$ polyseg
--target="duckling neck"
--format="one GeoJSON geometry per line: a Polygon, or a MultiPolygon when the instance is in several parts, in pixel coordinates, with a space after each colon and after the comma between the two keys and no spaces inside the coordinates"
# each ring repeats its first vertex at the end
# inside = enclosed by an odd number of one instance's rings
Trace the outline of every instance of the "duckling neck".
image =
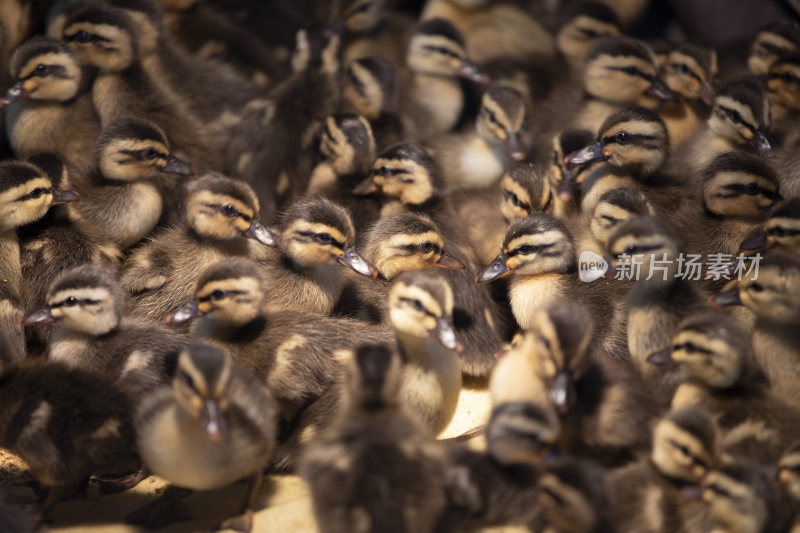
{"type": "Polygon", "coordinates": [[[197,341],[204,340],[215,340],[227,342],[245,344],[259,337],[268,325],[267,316],[263,314],[256,317],[252,320],[243,324],[229,322],[219,318],[208,316],[204,317],[197,321],[192,332],[192,339],[197,341]]]}
{"type": "Polygon", "coordinates": [[[570,274],[567,270],[558,272],[549,272],[531,276],[516,276],[511,280],[509,295],[512,312],[518,323],[522,329],[529,329],[532,325],[532,319],[535,309],[554,303],[563,299],[566,294],[568,281],[570,274]]]}
{"type": "Polygon", "coordinates": [[[419,109],[420,121],[426,124],[424,137],[430,138],[431,136],[448,132],[458,123],[463,107],[463,94],[460,82],[452,77],[418,73],[413,77],[413,97],[415,104],[419,109]]]}

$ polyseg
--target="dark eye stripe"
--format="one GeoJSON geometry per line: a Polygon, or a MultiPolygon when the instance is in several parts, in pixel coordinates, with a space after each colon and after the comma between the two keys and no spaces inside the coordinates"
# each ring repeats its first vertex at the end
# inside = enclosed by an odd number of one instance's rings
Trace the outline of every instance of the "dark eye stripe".
{"type": "Polygon", "coordinates": [[[637,76],[642,78],[648,81],[653,82],[654,76],[643,72],[636,67],[632,66],[619,67],[613,66],[609,66],[605,68],[609,70],[618,71],[624,72],[632,76],[637,76]]]}
{"type": "MultiPolygon", "coordinates": [[[[83,299],[75,299],[75,305],[95,305],[101,303],[101,300],[83,299]]],[[[67,300],[72,297],[68,297],[68,298],[59,302],[50,305],[51,308],[56,308],[65,306],[67,300]]]]}
{"type": "MultiPolygon", "coordinates": [[[[633,134],[626,132],[627,136],[626,139],[626,143],[637,143],[641,146],[647,148],[655,148],[655,145],[650,145],[646,143],[649,141],[655,141],[656,137],[651,135],[641,134],[633,134]]],[[[614,144],[619,142],[616,138],[616,134],[614,135],[605,137],[601,140],[603,144],[614,144]]]]}

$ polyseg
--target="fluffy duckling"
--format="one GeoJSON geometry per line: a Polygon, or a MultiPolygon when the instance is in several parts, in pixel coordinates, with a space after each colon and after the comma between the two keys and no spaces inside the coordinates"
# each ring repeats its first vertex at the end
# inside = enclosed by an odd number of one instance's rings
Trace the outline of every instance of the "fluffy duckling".
{"type": "Polygon", "coordinates": [[[163,217],[164,200],[162,191],[168,194],[169,204],[177,204],[176,192],[177,184],[170,183],[172,179],[164,177],[163,172],[183,176],[190,175],[194,171],[189,165],[172,154],[163,130],[150,122],[132,117],[127,117],[114,121],[105,128],[97,144],[99,163],[94,173],[80,183],[78,190],[83,200],[74,207],[79,216],[91,223],[122,249],[126,249],[137,243],[149,233],[163,217]]]}
{"type": "Polygon", "coordinates": [[[259,204],[254,192],[247,184],[215,173],[208,173],[187,184],[182,223],[161,230],[129,256],[122,267],[120,283],[131,295],[130,307],[134,315],[145,316],[157,321],[163,321],[168,312],[190,301],[192,289],[191,282],[197,279],[203,268],[227,257],[246,256],[257,258],[265,257],[264,246],[274,244],[272,236],[258,220],[259,204]]]}
{"type": "Polygon", "coordinates": [[[368,120],[374,135],[375,143],[377,150],[381,150],[401,140],[402,127],[398,113],[398,93],[396,72],[392,64],[382,58],[369,56],[354,61],[348,65],[345,71],[345,84],[342,90],[342,95],[357,112],[368,120]]]}
{"type": "Polygon", "coordinates": [[[795,21],[787,20],[781,20],[762,29],[758,32],[752,42],[747,62],[750,72],[758,76],[766,74],[777,59],[798,49],[800,45],[800,29],[795,21]]]}
{"type": "Polygon", "coordinates": [[[424,142],[451,131],[457,124],[462,114],[465,98],[459,77],[477,83],[485,83],[489,80],[468,58],[462,35],[450,22],[440,18],[432,18],[419,23],[413,28],[408,47],[406,61],[412,75],[401,108],[405,137],[413,142],[424,142]]]}
{"type": "Polygon", "coordinates": [[[607,292],[611,287],[608,283],[587,285],[576,276],[577,261],[574,243],[564,224],[553,215],[542,213],[535,213],[511,224],[506,233],[501,251],[489,265],[475,276],[475,281],[479,283],[489,282],[504,276],[512,276],[509,287],[509,299],[513,315],[522,329],[532,328],[535,309],[549,305],[563,299],[580,302],[588,307],[595,322],[598,342],[596,349],[602,358],[624,361],[628,358],[624,345],[624,313],[621,307],[622,302],[610,299],[607,292]]]}
{"type": "Polygon", "coordinates": [[[231,528],[248,533],[252,527],[254,497],[274,448],[277,431],[275,402],[268,390],[221,349],[201,344],[192,344],[179,355],[173,383],[165,385],[144,397],[137,407],[135,421],[137,432],[136,442],[144,463],[151,471],[178,486],[199,490],[210,490],[222,487],[244,478],[248,478],[248,489],[238,514],[222,522],[219,528],[231,528]]]}
{"type": "Polygon", "coordinates": [[[368,528],[383,531],[408,531],[431,532],[444,507],[445,457],[444,448],[433,440],[404,410],[399,395],[401,379],[399,358],[384,346],[364,345],[356,353],[348,373],[346,406],[333,425],[310,443],[301,460],[301,475],[310,484],[317,523],[321,531],[327,533],[350,532],[366,523],[368,528]]]}
{"type": "Polygon", "coordinates": [[[589,215],[588,226],[585,217],[578,217],[577,221],[573,219],[566,219],[574,234],[577,245],[577,249],[593,251],[601,256],[604,252],[608,241],[615,229],[628,220],[637,216],[652,215],[654,209],[641,190],[629,187],[620,187],[608,191],[599,197],[596,205],[589,215]]]}
{"type": "Polygon", "coordinates": [[[767,97],[770,103],[770,111],[772,123],[771,131],[779,140],[783,140],[790,136],[794,136],[800,110],[800,53],[795,52],[780,57],[772,65],[767,73],[766,88],[767,97]]]}
{"type": "Polygon", "coordinates": [[[360,342],[388,342],[392,337],[390,333],[350,319],[326,317],[282,309],[277,312],[267,312],[269,286],[265,281],[264,271],[256,262],[243,258],[228,258],[209,267],[202,272],[195,285],[192,301],[172,312],[167,318],[168,323],[178,324],[200,317],[192,332],[193,339],[224,347],[231,357],[265,383],[279,403],[284,419],[291,420],[301,409],[315,400],[336,381],[340,373],[342,362],[360,342]]]}
{"type": "Polygon", "coordinates": [[[99,119],[94,109],[91,97],[92,74],[81,63],[77,54],[62,41],[40,36],[31,39],[20,46],[15,52],[10,63],[10,69],[14,84],[0,101],[0,108],[6,108],[5,125],[8,138],[17,157],[22,158],[41,153],[55,153],[68,167],[71,174],[79,176],[89,172],[94,164],[92,148],[100,132],[99,119]]]}
{"type": "Polygon", "coordinates": [[[597,39],[606,36],[618,36],[622,34],[620,21],[616,12],[605,3],[592,1],[582,1],[567,7],[567,12],[564,17],[565,21],[560,26],[555,36],[555,42],[558,51],[566,60],[572,70],[578,70],[590,49],[597,39]]]}
{"type": "Polygon", "coordinates": [[[573,214],[578,208],[574,201],[576,184],[581,183],[585,180],[584,174],[589,172],[591,165],[569,165],[567,156],[591,144],[594,140],[594,133],[584,129],[567,129],[552,137],[550,157],[551,161],[547,174],[548,183],[555,193],[552,212],[561,217],[573,214]]]}
{"type": "Polygon", "coordinates": [[[670,412],[659,420],[653,430],[653,442],[650,457],[644,460],[611,472],[608,479],[612,501],[613,517],[618,532],[651,531],[683,531],[685,524],[699,520],[698,511],[685,505],[680,491],[688,485],[696,485],[717,465],[720,455],[720,438],[719,431],[712,417],[702,409],[692,408],[670,412]]]}
{"type": "Polygon", "coordinates": [[[689,378],[678,387],[672,400],[672,409],[680,409],[696,405],[704,407],[714,414],[724,434],[723,444],[727,453],[755,458],[764,463],[774,462],[787,445],[786,438],[799,421],[800,413],[773,395],[766,377],[756,365],[749,336],[731,319],[716,312],[704,312],[687,318],[680,325],[670,348],[651,354],[647,359],[652,363],[662,364],[673,362],[681,366],[689,378]]]}
{"type": "Polygon", "coordinates": [[[515,90],[493,82],[483,94],[474,132],[453,135],[434,140],[429,146],[429,150],[440,166],[445,186],[450,189],[486,187],[494,184],[501,178],[509,162],[523,160],[526,156],[520,140],[521,131],[525,117],[525,104],[520,93],[515,90]]]}
{"type": "Polygon", "coordinates": [[[775,205],[763,227],[749,235],[747,239],[742,242],[740,249],[744,252],[758,251],[773,247],[800,256],[800,198],[791,198],[775,205]]]}
{"type": "Polygon", "coordinates": [[[405,61],[403,46],[415,21],[404,10],[390,8],[385,0],[346,0],[339,3],[338,16],[344,21],[345,39],[342,48],[343,65],[351,65],[367,57],[379,57],[395,68],[400,68],[405,61]]]}
{"type": "Polygon", "coordinates": [[[72,367],[84,369],[128,385],[129,391],[137,393],[167,380],[178,353],[187,344],[187,339],[164,326],[124,316],[125,296],[109,268],[98,265],[87,264],[65,272],[54,281],[47,292],[46,305],[22,318],[23,325],[56,324],[47,359],[72,367]]]}

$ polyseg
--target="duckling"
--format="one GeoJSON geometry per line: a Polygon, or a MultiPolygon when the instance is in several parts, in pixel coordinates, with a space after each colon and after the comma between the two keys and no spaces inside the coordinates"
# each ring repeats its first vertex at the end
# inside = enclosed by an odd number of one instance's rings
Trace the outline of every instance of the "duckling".
{"type": "Polygon", "coordinates": [[[160,383],[165,383],[179,351],[187,344],[187,339],[162,325],[126,317],[124,313],[125,296],[109,268],[98,265],[87,264],[67,271],[54,280],[48,291],[46,305],[22,318],[22,325],[56,324],[47,359],[72,367],[85,369],[124,385],[132,393],[147,390],[160,383]]]}
{"type": "Polygon", "coordinates": [[[344,20],[345,40],[342,47],[343,65],[350,65],[367,57],[378,57],[386,61],[395,68],[400,68],[404,62],[404,54],[403,45],[407,39],[415,20],[404,11],[399,9],[391,9],[385,0],[345,0],[339,4],[339,16],[344,20]]]}
{"type": "Polygon", "coordinates": [[[61,191],[56,188],[47,174],[32,164],[10,160],[0,162],[0,199],[5,215],[0,226],[0,247],[3,257],[0,267],[3,282],[0,286],[0,322],[5,330],[9,332],[14,353],[21,357],[25,354],[25,346],[19,320],[24,308],[25,283],[23,275],[21,244],[16,232],[18,228],[42,218],[52,206],[78,199],[77,195],[70,190],[61,191]]]}
{"type": "Polygon", "coordinates": [[[758,263],[758,270],[754,267],[744,272],[737,288],[730,289],[713,297],[711,303],[722,305],[744,304],[756,317],[752,339],[752,344],[756,360],[767,376],[776,394],[794,405],[798,405],[796,396],[797,384],[794,378],[800,364],[798,357],[798,320],[797,297],[800,286],[800,258],[782,251],[774,250],[767,254],[758,263]]]}
{"type": "Polygon", "coordinates": [[[533,325],[534,310],[563,299],[580,302],[588,306],[595,323],[598,342],[596,349],[599,357],[626,362],[628,358],[624,344],[624,314],[621,301],[609,298],[608,290],[614,289],[608,283],[588,285],[581,281],[576,274],[577,266],[576,252],[572,238],[564,224],[553,215],[542,213],[534,213],[527,217],[513,222],[507,230],[501,251],[490,264],[476,275],[475,282],[486,283],[504,276],[512,275],[509,288],[509,299],[512,312],[518,324],[523,330],[530,329],[533,325]]]}
{"type": "Polygon", "coordinates": [[[136,409],[135,422],[137,433],[136,441],[144,462],[151,471],[178,486],[199,490],[210,490],[222,487],[244,478],[248,478],[248,487],[239,514],[223,521],[219,528],[233,528],[247,533],[252,529],[254,497],[274,448],[277,431],[275,402],[267,389],[253,376],[218,348],[201,344],[193,344],[180,353],[173,382],[162,386],[142,399],[136,409]]]}
{"type": "Polygon", "coordinates": [[[211,171],[185,185],[186,197],[182,222],[159,231],[129,255],[122,267],[120,281],[122,287],[131,293],[130,308],[134,315],[147,317],[162,322],[168,313],[191,300],[192,283],[204,268],[223,258],[237,256],[265,258],[264,246],[275,245],[271,233],[258,221],[259,203],[252,189],[244,183],[211,171]],[[248,239],[259,241],[252,244],[248,239]]]}
{"type": "Polygon", "coordinates": [[[560,25],[555,37],[556,47],[573,71],[577,71],[585,58],[592,45],[600,38],[606,36],[618,36],[622,34],[620,21],[616,12],[605,3],[592,1],[581,1],[566,7],[567,11],[564,16],[564,22],[560,25]]]}
{"type": "Polygon", "coordinates": [[[474,131],[435,139],[429,146],[429,150],[441,167],[444,184],[449,189],[484,187],[495,184],[502,176],[505,169],[511,161],[520,161],[527,157],[519,138],[525,117],[525,105],[520,92],[492,82],[483,95],[474,131]]]}
{"type": "Polygon", "coordinates": [[[787,445],[786,439],[800,420],[800,413],[773,395],[766,377],[756,364],[748,335],[730,318],[715,312],[706,311],[689,317],[682,321],[674,338],[671,347],[648,356],[648,362],[660,364],[673,362],[685,369],[688,379],[678,387],[672,400],[672,409],[679,409],[697,405],[704,407],[716,417],[723,434],[723,444],[726,452],[757,459],[764,464],[774,462],[787,445]]]}
{"type": "MultiPolygon", "coordinates": [[[[719,430],[711,416],[700,408],[690,408],[670,412],[657,421],[653,430],[652,451],[647,459],[610,472],[608,479],[612,500],[613,520],[619,532],[650,531],[685,531],[685,524],[703,519],[697,516],[698,511],[683,504],[681,490],[688,485],[697,485],[707,473],[715,468],[720,459],[720,439],[719,430]]],[[[708,527],[702,531],[711,531],[708,527]]]]}
{"type": "Polygon", "coordinates": [[[575,191],[578,183],[582,183],[585,178],[582,174],[590,172],[592,165],[569,165],[567,156],[591,144],[594,140],[594,133],[584,129],[567,129],[552,137],[551,141],[552,149],[550,153],[551,163],[547,172],[547,178],[551,189],[555,191],[554,202],[552,213],[560,217],[568,216],[576,212],[578,207],[574,201],[575,191]]]}
{"type": "Polygon", "coordinates": [[[800,112],[800,67],[800,52],[795,52],[782,56],[774,62],[767,73],[766,88],[767,97],[770,103],[770,111],[772,123],[771,130],[772,134],[780,140],[784,140],[795,135],[795,130],[800,112]]]}
{"type": "Polygon", "coordinates": [[[38,36],[27,41],[16,50],[11,60],[10,69],[14,84],[5,94],[0,104],[0,108],[6,108],[5,124],[7,136],[17,157],[23,158],[40,153],[54,153],[67,165],[71,175],[80,176],[89,172],[94,164],[92,148],[100,132],[99,119],[94,109],[91,97],[92,72],[82,64],[77,54],[63,42],[54,39],[38,36]]]}
{"type": "Polygon", "coordinates": [[[458,77],[481,84],[489,80],[468,58],[462,34],[449,22],[440,18],[432,18],[418,23],[413,29],[407,50],[406,61],[411,73],[411,79],[403,97],[401,111],[406,139],[415,142],[424,142],[451,131],[457,124],[462,114],[465,97],[458,77]]]}
{"type": "Polygon", "coordinates": [[[137,26],[124,10],[107,5],[90,5],[73,13],[64,21],[63,38],[79,55],[84,62],[98,68],[99,72],[92,86],[92,102],[104,128],[117,118],[125,116],[135,116],[149,120],[164,130],[179,157],[188,161],[202,169],[221,169],[221,154],[207,134],[207,130],[191,108],[188,102],[169,90],[164,81],[154,78],[144,67],[139,49],[146,45],[147,35],[137,34],[137,26]]]}
{"type": "Polygon", "coordinates": [[[445,450],[420,428],[417,422],[405,413],[399,394],[401,383],[399,358],[384,346],[366,345],[358,349],[348,372],[346,406],[333,425],[309,444],[301,459],[301,475],[310,485],[317,524],[323,533],[352,531],[364,527],[378,531],[410,531],[431,532],[444,506],[445,450]]]}
{"type": "Polygon", "coordinates": [[[98,166],[94,173],[77,188],[83,200],[74,208],[78,215],[102,231],[108,238],[122,249],[127,249],[141,240],[164,218],[162,190],[170,196],[168,203],[177,203],[176,192],[177,185],[162,177],[164,172],[186,177],[193,172],[191,166],[171,153],[169,144],[163,131],[153,123],[132,117],[127,117],[114,121],[105,128],[97,144],[98,166]]]}
{"type": "Polygon", "coordinates": [[[401,140],[402,132],[402,127],[398,113],[398,92],[396,71],[392,64],[382,58],[370,56],[355,60],[348,65],[345,71],[345,84],[341,94],[357,112],[368,120],[374,135],[376,149],[380,151],[401,140]]]}
{"type": "Polygon", "coordinates": [[[752,42],[747,60],[747,65],[751,73],[758,75],[766,74],[777,59],[784,55],[796,51],[800,45],[800,29],[795,21],[787,20],[781,20],[762,29],[758,32],[752,42]]]}
{"type": "Polygon", "coordinates": [[[793,198],[782,201],[775,205],[769,214],[769,218],[759,230],[755,231],[742,242],[740,248],[744,252],[759,251],[768,248],[777,248],[796,255],[800,255],[800,241],[798,237],[800,233],[800,198],[793,198]]]}
{"type": "Polygon", "coordinates": [[[336,381],[341,371],[342,363],[361,342],[388,342],[393,338],[390,332],[351,319],[318,316],[302,312],[282,309],[276,312],[267,311],[269,286],[265,281],[264,270],[254,261],[240,257],[232,257],[212,265],[201,272],[194,289],[193,300],[169,314],[166,321],[171,324],[179,324],[200,317],[192,332],[193,339],[225,348],[231,357],[266,384],[280,405],[283,420],[290,421],[306,406],[314,401],[336,381]]]}

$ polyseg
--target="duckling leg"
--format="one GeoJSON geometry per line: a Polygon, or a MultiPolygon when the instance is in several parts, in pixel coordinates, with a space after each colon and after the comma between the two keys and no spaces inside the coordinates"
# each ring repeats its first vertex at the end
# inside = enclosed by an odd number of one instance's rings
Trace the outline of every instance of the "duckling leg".
{"type": "Polygon", "coordinates": [[[159,497],[125,516],[125,520],[127,524],[139,526],[151,529],[157,529],[177,522],[188,521],[191,517],[187,508],[181,499],[191,494],[191,490],[170,485],[159,497]]]}
{"type": "Polygon", "coordinates": [[[142,481],[150,475],[149,471],[143,464],[138,470],[128,475],[117,478],[99,477],[95,478],[99,486],[100,493],[105,494],[112,494],[130,489],[136,486],[142,481]]]}
{"type": "Polygon", "coordinates": [[[254,513],[252,509],[256,493],[261,484],[263,477],[263,472],[260,470],[248,478],[247,487],[247,491],[239,515],[233,516],[225,520],[216,527],[215,530],[227,529],[231,529],[245,533],[249,533],[252,529],[254,513]]]}

